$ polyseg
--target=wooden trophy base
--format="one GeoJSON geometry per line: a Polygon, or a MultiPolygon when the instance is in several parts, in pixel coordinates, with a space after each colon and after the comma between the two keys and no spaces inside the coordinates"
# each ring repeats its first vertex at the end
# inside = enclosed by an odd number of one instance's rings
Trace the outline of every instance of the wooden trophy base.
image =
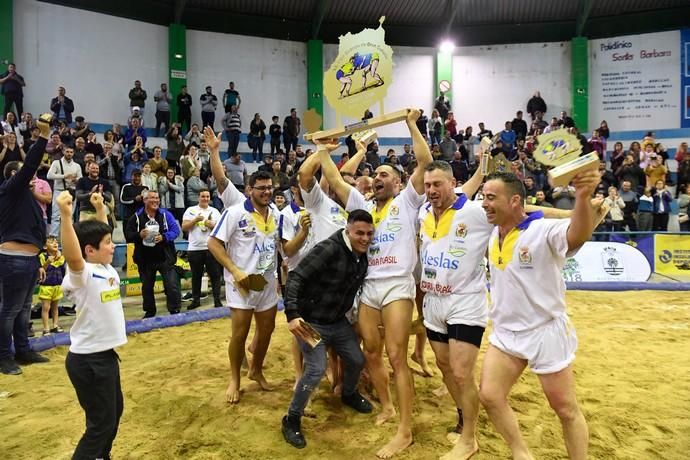
{"type": "Polygon", "coordinates": [[[553,168],[548,173],[550,181],[554,186],[567,186],[573,178],[579,173],[586,170],[597,169],[600,161],[599,156],[593,152],[553,168]]]}

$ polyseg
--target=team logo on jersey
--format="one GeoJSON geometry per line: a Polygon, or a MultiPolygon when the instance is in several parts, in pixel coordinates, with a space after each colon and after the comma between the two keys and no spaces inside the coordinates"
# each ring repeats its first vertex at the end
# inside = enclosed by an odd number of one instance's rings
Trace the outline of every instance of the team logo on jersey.
{"type": "Polygon", "coordinates": [[[436,271],[436,270],[429,268],[425,268],[424,271],[424,276],[427,278],[431,279],[435,279],[437,274],[436,271]]]}
{"type": "Polygon", "coordinates": [[[246,218],[242,218],[238,223],[238,227],[241,229],[245,228],[248,226],[248,222],[247,222],[246,218]]]}
{"type": "Polygon", "coordinates": [[[466,224],[462,223],[459,223],[456,228],[455,234],[457,238],[461,238],[464,239],[467,235],[467,228],[466,224]]]}
{"type": "Polygon", "coordinates": [[[399,210],[398,206],[394,205],[391,205],[390,208],[390,215],[394,216],[398,216],[399,214],[399,210]]]}
{"type": "Polygon", "coordinates": [[[462,247],[458,247],[450,246],[448,250],[448,254],[456,258],[464,257],[463,256],[467,253],[466,249],[462,247]]]}
{"type": "Polygon", "coordinates": [[[330,213],[333,214],[339,214],[339,208],[336,206],[330,208],[330,213]]]}
{"type": "Polygon", "coordinates": [[[402,227],[400,224],[390,223],[388,223],[386,229],[388,230],[386,231],[395,232],[393,233],[400,231],[402,227]]]}
{"type": "Polygon", "coordinates": [[[605,247],[601,255],[603,268],[606,273],[613,276],[617,276],[622,275],[624,271],[623,260],[617,252],[615,248],[611,247],[605,247]]]}
{"type": "Polygon", "coordinates": [[[519,260],[521,265],[532,265],[532,256],[529,251],[529,247],[523,247],[519,248],[519,260]]]}

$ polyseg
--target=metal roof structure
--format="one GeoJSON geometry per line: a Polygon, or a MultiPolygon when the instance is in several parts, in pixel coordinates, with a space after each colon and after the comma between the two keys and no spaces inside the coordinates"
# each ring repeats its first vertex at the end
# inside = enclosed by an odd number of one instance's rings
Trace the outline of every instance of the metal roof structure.
{"type": "Polygon", "coordinates": [[[451,38],[459,45],[472,45],[529,42],[565,41],[579,35],[595,38],[660,31],[690,26],[690,0],[388,0],[99,0],[41,0],[51,3],[164,25],[177,22],[191,29],[300,41],[305,41],[313,38],[335,43],[340,35],[367,27],[377,27],[379,17],[384,16],[388,43],[396,45],[435,46],[445,37],[451,38]]]}

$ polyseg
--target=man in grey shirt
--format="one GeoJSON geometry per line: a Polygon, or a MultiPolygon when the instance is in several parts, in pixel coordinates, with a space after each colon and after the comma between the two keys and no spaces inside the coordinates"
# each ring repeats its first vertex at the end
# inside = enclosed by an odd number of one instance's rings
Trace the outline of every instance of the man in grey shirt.
{"type": "Polygon", "coordinates": [[[156,110],[155,114],[156,122],[156,137],[159,137],[161,124],[165,125],[164,133],[168,131],[170,127],[170,103],[172,102],[172,98],[168,92],[167,83],[162,83],[160,87],[161,89],[155,93],[154,100],[156,103],[156,110]]]}
{"type": "Polygon", "coordinates": [[[247,175],[247,171],[245,163],[241,159],[240,153],[236,153],[227,160],[223,161],[223,165],[227,176],[230,181],[240,192],[244,193],[247,175]]]}
{"type": "Polygon", "coordinates": [[[639,201],[638,194],[632,190],[632,186],[630,181],[624,180],[622,184],[619,194],[625,204],[625,208],[623,210],[623,230],[627,226],[629,231],[637,231],[637,224],[636,220],[639,201]]]}
{"type": "Polygon", "coordinates": [[[82,176],[82,169],[80,165],[74,161],[74,149],[70,147],[66,147],[63,152],[63,158],[53,161],[47,175],[47,179],[53,181],[53,195],[51,224],[50,231],[47,233],[51,236],[58,236],[60,228],[60,212],[56,200],[59,195],[62,191],[69,190],[76,194],[76,186],[77,182],[82,176]]]}
{"type": "Polygon", "coordinates": [[[453,160],[455,152],[457,149],[457,143],[450,137],[450,133],[447,129],[444,133],[444,137],[439,145],[441,153],[440,158],[442,160],[449,162],[453,160]]]}

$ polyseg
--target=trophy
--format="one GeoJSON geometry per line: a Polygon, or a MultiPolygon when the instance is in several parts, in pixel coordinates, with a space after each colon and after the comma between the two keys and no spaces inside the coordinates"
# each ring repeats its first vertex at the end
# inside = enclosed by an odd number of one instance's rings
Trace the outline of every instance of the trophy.
{"type": "Polygon", "coordinates": [[[310,141],[332,139],[350,135],[355,139],[355,133],[363,132],[360,136],[360,140],[366,144],[366,139],[361,139],[366,136],[369,137],[373,134],[373,138],[367,142],[371,142],[376,139],[376,134],[374,128],[405,120],[409,112],[409,109],[402,109],[397,111],[360,121],[356,123],[338,128],[336,128],[309,133],[304,136],[305,140],[310,141]]]}
{"type": "Polygon", "coordinates": [[[555,186],[567,186],[574,176],[583,171],[597,168],[600,160],[597,154],[593,152],[583,156],[580,156],[582,152],[582,146],[578,138],[564,129],[559,129],[537,137],[538,144],[533,154],[535,160],[545,165],[554,167],[548,171],[549,181],[555,186]]]}

